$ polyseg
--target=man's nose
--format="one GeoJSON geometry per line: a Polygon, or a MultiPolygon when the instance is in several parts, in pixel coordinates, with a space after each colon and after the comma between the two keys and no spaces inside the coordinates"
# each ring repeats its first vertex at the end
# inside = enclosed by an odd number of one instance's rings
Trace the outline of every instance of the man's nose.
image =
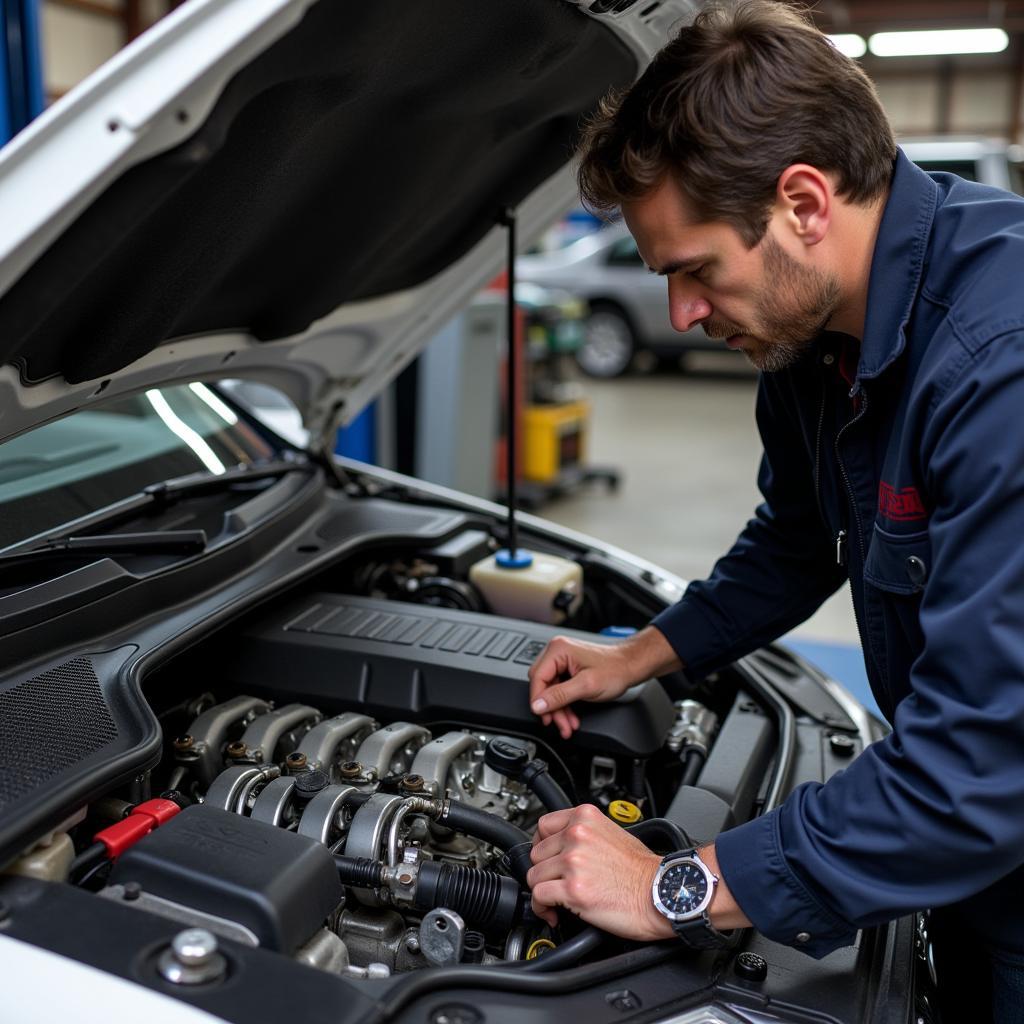
{"type": "Polygon", "coordinates": [[[681,332],[689,331],[696,325],[710,316],[712,312],[712,307],[692,281],[677,279],[675,275],[668,278],[669,307],[670,321],[675,330],[681,332]]]}

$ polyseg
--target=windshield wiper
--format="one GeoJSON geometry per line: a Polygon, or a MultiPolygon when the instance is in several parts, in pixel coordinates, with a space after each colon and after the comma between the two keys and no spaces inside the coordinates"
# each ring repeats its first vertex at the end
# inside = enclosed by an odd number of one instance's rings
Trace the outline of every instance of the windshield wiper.
{"type": "Polygon", "coordinates": [[[190,530],[68,536],[52,539],[37,547],[0,555],[0,563],[7,565],[54,557],[80,554],[84,555],[151,554],[175,554],[186,555],[202,552],[207,547],[207,535],[203,529],[190,530]]]}
{"type": "MultiPolygon", "coordinates": [[[[45,539],[27,540],[13,550],[0,553],[0,563],[10,563],[22,558],[35,559],[62,552],[97,550],[111,551],[111,544],[127,545],[128,552],[168,553],[190,553],[205,549],[208,539],[203,531],[154,531],[141,534],[113,534],[99,535],[73,531],[93,530],[103,526],[109,529],[114,525],[144,515],[155,506],[159,510],[179,500],[227,489],[236,485],[284,476],[292,472],[313,472],[319,467],[307,459],[277,459],[259,464],[237,467],[216,475],[200,472],[152,484],[133,495],[83,518],[73,525],[57,527],[45,539]],[[127,541],[123,538],[152,536],[153,540],[127,541]],[[161,548],[159,537],[171,540],[161,548]],[[201,544],[195,537],[202,533],[201,544]]],[[[123,545],[114,553],[127,553],[123,545]]]]}
{"type": "Polygon", "coordinates": [[[317,467],[311,461],[282,459],[256,465],[242,466],[214,475],[205,472],[201,472],[167,480],[144,487],[142,493],[155,501],[166,503],[182,498],[216,492],[239,483],[243,483],[281,476],[294,471],[310,472],[317,467]]]}

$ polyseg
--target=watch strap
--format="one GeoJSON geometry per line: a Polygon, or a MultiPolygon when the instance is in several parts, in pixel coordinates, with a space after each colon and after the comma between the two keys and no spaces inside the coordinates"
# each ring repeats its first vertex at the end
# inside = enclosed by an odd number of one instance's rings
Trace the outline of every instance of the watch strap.
{"type": "Polygon", "coordinates": [[[677,937],[688,947],[694,949],[717,949],[728,945],[733,936],[733,931],[722,932],[714,928],[710,921],[708,912],[704,911],[700,917],[687,921],[673,922],[672,927],[677,937]]]}

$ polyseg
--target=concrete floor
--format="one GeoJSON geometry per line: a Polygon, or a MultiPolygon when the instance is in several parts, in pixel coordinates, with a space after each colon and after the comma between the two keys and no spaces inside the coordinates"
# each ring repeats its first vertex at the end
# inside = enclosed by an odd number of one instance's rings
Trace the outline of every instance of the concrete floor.
{"type": "MultiPolygon", "coordinates": [[[[740,357],[727,353],[690,357],[691,372],[667,371],[636,373],[614,381],[582,381],[593,410],[588,463],[618,468],[623,480],[616,494],[597,484],[545,505],[540,515],[627,549],[690,580],[706,577],[718,556],[726,552],[760,499],[755,480],[761,449],[754,422],[755,378],[740,357]]],[[[793,635],[805,640],[859,645],[848,588],[843,588],[793,635]]]]}

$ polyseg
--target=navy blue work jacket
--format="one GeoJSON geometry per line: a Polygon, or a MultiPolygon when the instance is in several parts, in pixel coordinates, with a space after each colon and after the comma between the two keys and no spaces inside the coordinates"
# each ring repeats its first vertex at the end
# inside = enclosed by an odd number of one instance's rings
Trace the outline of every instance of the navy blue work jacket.
{"type": "Polygon", "coordinates": [[[1024,466],[1024,199],[945,174],[926,175],[900,152],[872,261],[866,324],[853,386],[839,373],[843,337],[825,333],[796,365],[760,379],[756,414],[765,452],[758,479],[764,502],[707,581],[691,584],[681,601],[653,620],[694,675],[704,675],[771,641],[806,619],[848,577],[872,690],[893,731],[824,784],[803,784],[777,810],[719,835],[716,848],[723,875],[743,910],[763,934],[819,957],[854,940],[855,930],[917,910],[950,905],[984,941],[1024,952],[1024,466]]]}

